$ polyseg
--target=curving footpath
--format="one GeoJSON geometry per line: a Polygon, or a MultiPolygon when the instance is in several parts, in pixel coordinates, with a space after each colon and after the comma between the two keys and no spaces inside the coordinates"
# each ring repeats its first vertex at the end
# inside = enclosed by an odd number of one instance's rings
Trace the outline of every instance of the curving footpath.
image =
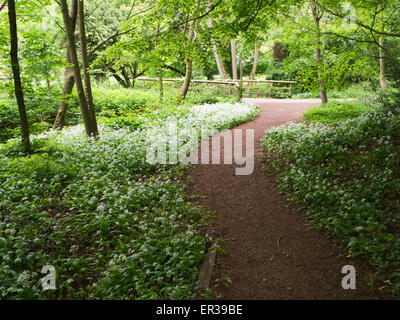
{"type": "Polygon", "coordinates": [[[365,262],[350,260],[345,257],[345,252],[331,239],[321,232],[312,228],[302,212],[289,203],[277,190],[274,176],[263,170],[264,166],[259,160],[264,155],[260,142],[266,130],[293,121],[298,121],[307,108],[321,104],[319,99],[296,100],[246,99],[262,107],[263,112],[258,118],[251,122],[240,126],[235,129],[255,129],[255,171],[249,176],[236,176],[234,165],[193,165],[190,174],[191,181],[190,192],[200,196],[200,203],[207,209],[217,213],[216,218],[211,220],[205,231],[215,239],[223,239],[222,247],[227,252],[217,255],[217,268],[213,279],[230,277],[231,283],[228,287],[222,285],[213,289],[217,294],[222,294],[224,299],[249,299],[253,300],[276,299],[377,299],[388,298],[382,290],[369,288],[366,282],[372,271],[365,262]],[[344,265],[354,265],[357,271],[357,290],[344,290],[341,285],[344,276],[341,272],[344,265]]]}

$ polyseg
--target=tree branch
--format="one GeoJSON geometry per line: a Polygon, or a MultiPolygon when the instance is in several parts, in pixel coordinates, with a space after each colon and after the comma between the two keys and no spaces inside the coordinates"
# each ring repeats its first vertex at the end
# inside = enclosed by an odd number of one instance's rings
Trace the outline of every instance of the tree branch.
{"type": "Polygon", "coordinates": [[[5,1],[1,4],[0,9],[1,12],[2,10],[6,5],[8,1],[9,0],[3,0],[5,1]]]}
{"type": "Polygon", "coordinates": [[[169,69],[177,73],[182,76],[185,76],[185,72],[182,71],[172,66],[168,65],[164,65],[163,68],[169,69]]]}
{"type": "Polygon", "coordinates": [[[100,48],[108,42],[113,39],[117,37],[130,32],[137,28],[138,27],[134,27],[124,31],[118,31],[114,34],[104,40],[95,47],[89,52],[89,56],[91,56],[100,48]]]}
{"type": "MultiPolygon", "coordinates": [[[[357,20],[350,19],[350,21],[355,23],[361,27],[375,33],[380,35],[384,35],[389,37],[393,37],[400,38],[400,34],[398,33],[391,33],[383,31],[377,30],[373,27],[368,26],[365,24],[357,20]]],[[[335,16],[343,19],[346,17],[337,12],[335,12],[319,4],[325,11],[335,16]]]]}

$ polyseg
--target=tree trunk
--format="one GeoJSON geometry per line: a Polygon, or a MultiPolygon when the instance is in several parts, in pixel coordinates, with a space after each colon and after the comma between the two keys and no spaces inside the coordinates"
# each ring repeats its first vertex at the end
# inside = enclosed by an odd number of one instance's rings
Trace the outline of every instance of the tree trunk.
{"type": "MultiPolygon", "coordinates": [[[[158,71],[158,76],[159,94],[159,102],[161,103],[163,99],[163,83],[162,70],[162,66],[159,66],[158,71]]],[[[157,24],[155,33],[156,39],[156,47],[158,44],[159,30],[160,26],[161,25],[157,24]]]]}
{"type": "Polygon", "coordinates": [[[158,70],[158,74],[159,90],[159,91],[160,94],[159,99],[160,104],[163,100],[163,92],[164,94],[163,83],[162,68],[159,68],[158,70]]]}
{"type": "MultiPolygon", "coordinates": [[[[249,80],[254,80],[258,64],[259,56],[259,50],[256,43],[255,47],[254,56],[253,66],[250,75],[249,80]]],[[[251,89],[252,85],[252,82],[249,82],[247,90],[247,94],[250,94],[251,89]]]]}
{"type": "Polygon", "coordinates": [[[382,89],[386,89],[388,88],[385,75],[385,66],[384,55],[383,51],[384,41],[382,36],[380,36],[379,39],[379,52],[380,70],[380,85],[382,89]]]}
{"type": "Polygon", "coordinates": [[[193,66],[192,61],[190,57],[187,57],[186,60],[186,71],[184,79],[184,81],[181,88],[179,102],[181,102],[186,98],[187,92],[189,88],[192,74],[192,70],[193,66]]]}
{"type": "MultiPolygon", "coordinates": [[[[219,74],[222,79],[226,79],[227,77],[227,75],[224,66],[223,61],[221,56],[218,52],[218,48],[214,40],[212,39],[211,38],[213,52],[218,70],[219,74]]],[[[212,18],[209,18],[208,20],[208,24],[209,28],[213,28],[213,25],[212,18]]],[[[207,5],[210,9],[211,5],[211,1],[209,0],[207,5]]]]}
{"type": "Polygon", "coordinates": [[[82,78],[80,72],[80,68],[78,60],[76,47],[75,42],[74,34],[69,13],[67,1],[65,0],[60,0],[60,4],[64,23],[67,40],[68,50],[71,56],[71,61],[73,65],[74,74],[79,102],[84,124],[87,136],[91,136],[94,132],[94,131],[91,125],[91,121],[82,81],[82,78]]]}
{"type": "Polygon", "coordinates": [[[109,69],[112,73],[113,77],[117,80],[119,84],[125,88],[129,88],[130,87],[130,83],[126,83],[125,80],[118,75],[116,70],[114,68],[110,67],[109,68],[109,69]]]}
{"type": "Polygon", "coordinates": [[[22,144],[26,153],[31,154],[29,132],[29,128],[25,105],[20,72],[20,67],[18,57],[18,43],[17,24],[16,17],[15,0],[8,0],[8,12],[10,31],[11,48],[10,52],[12,68],[14,82],[15,96],[17,101],[19,112],[21,131],[22,144]]]}
{"type": "Polygon", "coordinates": [[[231,43],[231,50],[232,66],[232,70],[233,80],[237,80],[238,78],[237,61],[236,44],[236,40],[232,40],[231,43]]]}
{"type": "Polygon", "coordinates": [[[243,84],[243,61],[240,61],[240,79],[239,83],[237,87],[237,100],[238,102],[242,102],[242,98],[243,84]]]}
{"type": "MultiPolygon", "coordinates": [[[[71,57],[68,49],[68,45],[66,40],[66,61],[68,65],[65,68],[64,85],[63,89],[61,102],[52,128],[55,129],[60,129],[64,126],[67,107],[68,107],[72,91],[75,84],[74,71],[71,60],[71,57]]],[[[76,25],[78,10],[78,0],[73,0],[71,4],[71,15],[70,13],[71,26],[73,30],[73,33],[75,33],[76,25]]]]}
{"type": "Polygon", "coordinates": [[[318,78],[320,93],[322,104],[326,104],[328,102],[327,93],[326,87],[323,78],[323,57],[321,51],[321,36],[320,21],[322,17],[323,16],[319,14],[319,9],[317,5],[313,3],[312,2],[311,6],[313,18],[315,24],[316,30],[316,60],[317,64],[318,78]]]}
{"type": "MultiPolygon", "coordinates": [[[[181,88],[179,102],[181,102],[186,98],[187,92],[189,88],[192,74],[193,65],[192,60],[190,56],[186,56],[186,70],[185,74],[184,81],[181,88]]],[[[195,20],[191,20],[188,35],[188,45],[190,48],[192,44],[194,39],[195,24],[195,20]]],[[[196,8],[198,9],[200,4],[200,0],[196,0],[196,8]]]]}
{"type": "MultiPolygon", "coordinates": [[[[55,129],[60,129],[64,126],[65,120],[66,111],[69,104],[70,98],[75,82],[73,67],[67,66],[65,68],[64,85],[63,89],[61,102],[52,128],[55,129]]],[[[66,51],[66,60],[68,64],[71,64],[71,59],[67,48],[66,51]]]]}
{"type": "Polygon", "coordinates": [[[86,93],[87,102],[92,131],[93,135],[96,136],[99,134],[98,129],[92,92],[90,75],[89,72],[89,66],[87,50],[87,46],[85,25],[84,8],[84,4],[83,0],[79,0],[78,9],[79,31],[79,35],[81,48],[82,64],[85,83],[86,93]]]}
{"type": "Polygon", "coordinates": [[[127,72],[125,67],[121,67],[123,68],[120,68],[121,72],[122,75],[125,80],[126,84],[127,84],[127,88],[131,88],[132,86],[130,77],[127,72]]]}
{"type": "Polygon", "coordinates": [[[218,49],[216,44],[213,44],[213,50],[217,66],[219,74],[222,79],[226,79],[227,78],[227,74],[226,73],[221,55],[218,53],[218,49]]]}

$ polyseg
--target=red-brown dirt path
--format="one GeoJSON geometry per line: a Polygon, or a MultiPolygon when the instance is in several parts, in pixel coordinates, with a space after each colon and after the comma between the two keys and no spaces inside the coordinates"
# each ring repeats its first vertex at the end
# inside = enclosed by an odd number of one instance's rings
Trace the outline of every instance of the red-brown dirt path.
{"type": "MultiPolygon", "coordinates": [[[[345,257],[345,252],[336,245],[334,241],[319,231],[312,228],[302,213],[288,203],[284,196],[278,193],[274,177],[263,170],[265,164],[256,160],[254,171],[250,176],[235,176],[235,165],[193,165],[190,173],[191,183],[189,188],[192,193],[200,196],[199,202],[207,209],[217,213],[217,218],[211,219],[206,231],[214,239],[223,239],[222,246],[226,253],[217,255],[217,267],[214,279],[229,277],[232,284],[227,287],[221,286],[213,290],[218,294],[222,294],[224,299],[249,299],[253,300],[274,299],[377,299],[385,297],[382,290],[368,288],[365,280],[373,273],[364,261],[351,261],[345,257]],[[357,290],[344,290],[341,286],[342,279],[345,275],[341,274],[342,267],[348,264],[355,266],[357,271],[357,290]]],[[[255,129],[255,159],[261,159],[263,152],[260,141],[266,130],[289,122],[299,120],[306,109],[319,104],[321,100],[275,100],[247,99],[262,108],[262,114],[252,122],[242,125],[235,129],[255,129]]]]}

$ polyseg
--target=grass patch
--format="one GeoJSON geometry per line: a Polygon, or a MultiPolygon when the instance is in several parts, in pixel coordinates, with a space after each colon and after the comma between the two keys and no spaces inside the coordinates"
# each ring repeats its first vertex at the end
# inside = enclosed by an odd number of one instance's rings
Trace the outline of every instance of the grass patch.
{"type": "MultiPolygon", "coordinates": [[[[369,82],[362,82],[362,83],[350,85],[348,88],[340,90],[328,90],[328,98],[331,99],[370,99],[377,98],[381,91],[375,89],[369,82]]],[[[301,98],[303,99],[308,98],[320,98],[320,92],[306,92],[293,95],[294,99],[301,98]]]]}
{"type": "Polygon", "coordinates": [[[368,104],[362,102],[356,101],[349,102],[337,101],[331,101],[326,104],[318,106],[310,109],[304,114],[304,120],[311,122],[317,122],[325,124],[333,125],[337,125],[342,122],[347,120],[356,118],[360,116],[365,111],[372,108],[372,106],[368,104]]]}

